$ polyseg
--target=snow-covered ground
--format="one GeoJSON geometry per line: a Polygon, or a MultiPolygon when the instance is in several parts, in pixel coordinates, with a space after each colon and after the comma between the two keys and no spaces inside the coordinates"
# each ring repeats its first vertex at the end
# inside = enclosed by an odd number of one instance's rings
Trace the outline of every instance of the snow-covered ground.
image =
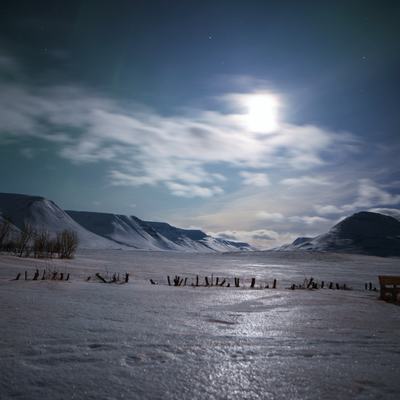
{"type": "Polygon", "coordinates": [[[350,255],[274,252],[262,253],[200,254],[105,250],[81,252],[73,261],[26,260],[4,255],[0,256],[0,399],[7,399],[234,399],[398,399],[400,391],[400,307],[377,300],[378,293],[364,291],[364,283],[371,281],[377,285],[377,274],[400,274],[400,260],[350,255]],[[278,281],[278,289],[253,290],[241,288],[213,288],[172,287],[166,286],[166,274],[187,276],[240,276],[248,281],[254,276],[260,281],[271,283],[275,277],[278,281]],[[55,268],[71,273],[71,282],[37,281],[9,281],[18,273],[37,267],[55,268]],[[315,279],[345,283],[355,290],[285,290],[292,283],[300,283],[311,276],[315,279]],[[90,273],[131,272],[131,280],[127,285],[104,284],[84,281],[90,273]],[[150,285],[149,278],[159,281],[160,285],[150,285]]]}

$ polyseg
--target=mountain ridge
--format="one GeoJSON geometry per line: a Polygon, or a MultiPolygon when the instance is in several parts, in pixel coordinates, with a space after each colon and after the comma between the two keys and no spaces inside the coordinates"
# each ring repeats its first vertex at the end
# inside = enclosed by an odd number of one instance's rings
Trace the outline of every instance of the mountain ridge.
{"type": "Polygon", "coordinates": [[[298,238],[290,244],[282,246],[275,250],[288,251],[298,250],[315,251],[326,251],[363,254],[387,257],[400,256],[400,221],[397,219],[388,215],[366,211],[361,211],[350,216],[339,222],[335,225],[327,232],[312,238],[298,238]]]}
{"type": "Polygon", "coordinates": [[[13,233],[22,229],[25,223],[29,224],[36,230],[46,230],[51,235],[55,235],[59,232],[66,229],[76,231],[81,248],[104,249],[136,249],[140,250],[208,252],[244,251],[255,250],[246,243],[227,241],[222,239],[214,238],[199,230],[189,230],[175,227],[165,222],[144,221],[135,216],[131,216],[120,214],[67,210],[62,210],[56,203],[41,196],[33,196],[24,194],[8,193],[0,193],[0,220],[5,219],[11,220],[13,233]]]}

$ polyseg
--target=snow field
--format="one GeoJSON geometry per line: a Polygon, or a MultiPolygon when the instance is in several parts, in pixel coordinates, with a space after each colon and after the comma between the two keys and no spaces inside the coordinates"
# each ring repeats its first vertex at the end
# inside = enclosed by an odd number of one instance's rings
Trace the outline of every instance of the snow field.
{"type": "Polygon", "coordinates": [[[399,274],[399,260],[330,254],[280,253],[190,254],[113,251],[85,251],[69,262],[61,260],[30,260],[0,255],[0,306],[1,324],[0,347],[0,399],[282,399],[397,399],[400,388],[398,377],[400,366],[400,307],[377,300],[378,293],[362,291],[365,281],[377,282],[377,274],[399,274]],[[167,287],[166,274],[197,275],[256,277],[265,281],[278,280],[278,290],[260,290],[216,288],[167,287]],[[26,269],[32,271],[45,265],[71,272],[71,282],[37,281],[10,281],[17,273],[26,269]],[[291,283],[300,283],[311,276],[319,280],[343,282],[355,288],[351,291],[322,290],[312,291],[283,289],[291,283]],[[123,286],[84,282],[86,275],[107,272],[131,272],[131,281],[123,286]],[[160,281],[161,285],[150,285],[148,278],[160,281]]]}

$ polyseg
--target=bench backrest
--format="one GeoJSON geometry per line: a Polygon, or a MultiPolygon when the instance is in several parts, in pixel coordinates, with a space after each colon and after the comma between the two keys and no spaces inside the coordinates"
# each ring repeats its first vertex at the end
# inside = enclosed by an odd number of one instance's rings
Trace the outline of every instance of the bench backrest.
{"type": "Polygon", "coordinates": [[[380,284],[383,285],[400,285],[400,276],[378,276],[380,284]]]}

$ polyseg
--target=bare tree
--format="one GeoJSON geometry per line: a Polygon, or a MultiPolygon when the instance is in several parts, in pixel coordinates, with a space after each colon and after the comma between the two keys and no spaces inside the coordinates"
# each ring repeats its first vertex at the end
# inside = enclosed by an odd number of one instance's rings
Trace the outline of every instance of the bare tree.
{"type": "Polygon", "coordinates": [[[67,259],[73,258],[75,252],[78,246],[78,238],[76,232],[68,230],[64,230],[57,234],[56,246],[56,250],[58,253],[59,258],[69,258],[67,259]]]}
{"type": "Polygon", "coordinates": [[[0,250],[2,250],[4,248],[6,243],[9,238],[10,233],[11,229],[11,224],[9,220],[7,219],[2,218],[2,221],[0,221],[0,250]]]}
{"type": "Polygon", "coordinates": [[[30,245],[35,233],[33,228],[30,224],[25,222],[20,232],[19,237],[16,243],[16,252],[19,257],[22,257],[24,254],[29,257],[31,248],[30,250],[29,244],[30,245]]]}
{"type": "Polygon", "coordinates": [[[52,258],[55,253],[57,253],[58,249],[57,238],[51,239],[50,237],[46,245],[46,253],[48,258],[52,258]]]}
{"type": "Polygon", "coordinates": [[[33,243],[33,247],[34,257],[37,258],[42,258],[52,256],[50,255],[49,254],[49,242],[51,241],[50,236],[48,232],[44,230],[40,232],[36,232],[33,243]]]}

